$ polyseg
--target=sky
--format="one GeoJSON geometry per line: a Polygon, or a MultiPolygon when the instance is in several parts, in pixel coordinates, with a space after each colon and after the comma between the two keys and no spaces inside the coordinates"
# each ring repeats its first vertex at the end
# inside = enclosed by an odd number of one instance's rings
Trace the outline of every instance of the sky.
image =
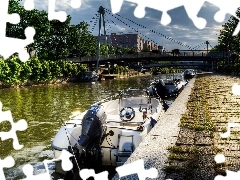
{"type": "MultiPolygon", "coordinates": [[[[138,18],[134,16],[134,11],[137,6],[138,5],[125,0],[124,1],[118,16],[115,14],[109,15],[109,12],[105,14],[107,34],[119,32],[128,33],[134,33],[138,30],[140,36],[144,39],[153,41],[159,45],[164,46],[166,50],[170,51],[175,48],[183,50],[189,49],[176,43],[176,42],[180,42],[193,48],[199,46],[198,50],[208,49],[204,42],[208,41],[210,43],[209,50],[217,44],[217,38],[220,32],[221,26],[230,19],[230,14],[226,14],[224,21],[220,23],[215,21],[214,18],[215,13],[220,9],[206,1],[197,15],[207,20],[207,25],[203,30],[196,28],[192,21],[188,16],[184,6],[178,7],[169,11],[168,12],[172,20],[170,24],[164,27],[160,22],[162,14],[163,12],[149,8],[146,8],[146,15],[142,18],[138,18]],[[175,42],[163,37],[159,33],[171,38],[175,40],[175,42]],[[144,25],[146,28],[136,25],[136,24],[144,25]],[[135,24],[125,18],[132,20],[135,24]],[[157,34],[150,31],[151,30],[157,32],[157,34]],[[113,17],[121,19],[120,21],[113,17]]],[[[99,8],[101,6],[111,11],[111,5],[110,0],[82,0],[81,7],[77,9],[73,9],[70,5],[70,0],[56,0],[56,11],[64,11],[72,17],[71,23],[74,24],[84,21],[90,24],[89,30],[96,36],[98,35],[98,21],[94,28],[94,25],[96,15],[99,8]]],[[[41,10],[48,10],[48,0],[34,0],[35,8],[41,10]]]]}

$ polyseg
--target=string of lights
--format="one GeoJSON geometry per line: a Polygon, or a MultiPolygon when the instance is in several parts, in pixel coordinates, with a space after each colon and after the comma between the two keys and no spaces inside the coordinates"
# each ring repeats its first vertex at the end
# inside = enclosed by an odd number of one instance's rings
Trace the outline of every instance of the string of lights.
{"type": "Polygon", "coordinates": [[[203,42],[202,43],[194,47],[193,50],[197,50],[198,49],[202,46],[206,44],[207,43],[203,42]]]}
{"type": "MultiPolygon", "coordinates": [[[[114,15],[108,12],[110,11],[106,11],[109,15],[118,20],[122,23],[130,28],[134,31],[138,33],[142,36],[146,38],[147,40],[152,42],[157,45],[157,43],[156,43],[148,37],[137,30],[129,25],[128,25],[124,22],[122,21],[118,18],[114,16],[112,16],[114,15]]],[[[114,25],[117,26],[117,24],[112,20],[111,20],[114,25]]]]}
{"type": "MultiPolygon", "coordinates": [[[[91,29],[91,34],[92,34],[94,30],[99,19],[97,18],[99,18],[99,14],[95,14],[95,15],[92,19],[95,19],[94,23],[93,23],[93,27],[91,29]],[[95,17],[96,15],[96,18],[95,17]]],[[[90,24],[94,21],[91,20],[90,23],[90,24]]]]}
{"type": "MultiPolygon", "coordinates": [[[[191,47],[180,42],[170,37],[168,37],[165,35],[161,33],[157,32],[153,30],[150,30],[150,32],[152,32],[158,35],[160,35],[165,38],[178,44],[187,48],[191,50],[193,50],[193,48],[191,48],[191,47]]],[[[116,14],[116,16],[117,16],[127,20],[133,23],[134,24],[139,26],[145,29],[147,29],[147,27],[137,23],[128,18],[124,17],[120,16],[122,15],[116,14]]],[[[113,15],[112,15],[111,11],[107,9],[106,8],[106,12],[107,12],[113,16],[114,18],[115,16],[113,15]]],[[[118,17],[117,19],[120,21],[121,21],[118,17]]],[[[128,26],[126,23],[125,24],[128,26]]],[[[154,40],[153,42],[155,43],[154,40]]]]}

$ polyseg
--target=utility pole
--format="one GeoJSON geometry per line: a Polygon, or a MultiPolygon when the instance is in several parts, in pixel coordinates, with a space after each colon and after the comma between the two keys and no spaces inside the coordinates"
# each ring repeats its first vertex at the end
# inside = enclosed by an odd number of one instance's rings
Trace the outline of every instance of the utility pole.
{"type": "Polygon", "coordinates": [[[208,53],[208,47],[209,43],[210,42],[206,41],[207,47],[207,55],[208,53]]]}
{"type": "MultiPolygon", "coordinates": [[[[100,16],[99,19],[99,29],[98,42],[97,57],[96,69],[96,73],[98,73],[98,69],[100,57],[100,44],[101,28],[101,20],[103,17],[103,24],[104,30],[105,42],[106,44],[106,36],[105,23],[105,19],[104,17],[105,13],[105,9],[101,6],[100,5],[98,12],[100,16]]],[[[108,47],[106,50],[108,54],[108,47]]]]}

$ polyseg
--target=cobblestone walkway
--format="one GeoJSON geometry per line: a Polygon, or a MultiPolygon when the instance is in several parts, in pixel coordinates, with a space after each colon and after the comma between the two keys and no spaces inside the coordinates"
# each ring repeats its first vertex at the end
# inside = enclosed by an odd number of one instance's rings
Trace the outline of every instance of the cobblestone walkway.
{"type": "Polygon", "coordinates": [[[234,83],[240,84],[240,78],[228,76],[212,74],[206,74],[204,75],[200,75],[196,78],[194,86],[187,105],[187,112],[182,116],[180,125],[181,127],[175,146],[169,149],[170,153],[169,160],[169,165],[165,167],[167,174],[165,179],[182,180],[213,180],[218,175],[225,175],[226,170],[235,171],[240,170],[240,128],[231,128],[231,134],[228,138],[222,139],[219,134],[227,132],[228,122],[240,123],[240,96],[234,95],[232,93],[232,87],[234,83]],[[214,158],[217,153],[225,154],[226,159],[225,163],[217,164],[214,160],[214,158]]]}

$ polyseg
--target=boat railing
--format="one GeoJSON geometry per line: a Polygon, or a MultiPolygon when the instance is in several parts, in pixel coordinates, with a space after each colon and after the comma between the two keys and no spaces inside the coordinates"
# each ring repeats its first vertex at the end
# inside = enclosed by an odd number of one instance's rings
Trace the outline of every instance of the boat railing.
{"type": "Polygon", "coordinates": [[[113,95],[104,99],[101,100],[93,104],[93,105],[105,103],[104,102],[110,101],[117,98],[118,96],[118,94],[114,94],[116,95],[113,95]]]}
{"type": "Polygon", "coordinates": [[[126,124],[132,124],[141,125],[145,122],[137,122],[123,121],[107,121],[107,125],[109,123],[113,123],[126,124]]]}

